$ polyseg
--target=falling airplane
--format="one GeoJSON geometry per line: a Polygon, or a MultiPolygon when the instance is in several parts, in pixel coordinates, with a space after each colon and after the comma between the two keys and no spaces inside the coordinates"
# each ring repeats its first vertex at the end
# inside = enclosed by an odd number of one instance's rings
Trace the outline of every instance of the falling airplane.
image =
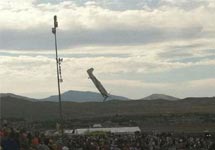
{"type": "Polygon", "coordinates": [[[101,94],[104,98],[103,102],[104,101],[109,97],[109,95],[101,83],[93,74],[94,69],[92,68],[91,68],[87,70],[87,72],[89,76],[89,77],[92,81],[101,94]]]}

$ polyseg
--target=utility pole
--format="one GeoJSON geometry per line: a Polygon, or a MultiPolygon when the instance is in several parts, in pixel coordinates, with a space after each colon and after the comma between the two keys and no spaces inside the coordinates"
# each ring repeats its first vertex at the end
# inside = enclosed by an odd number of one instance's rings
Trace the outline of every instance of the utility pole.
{"type": "Polygon", "coordinates": [[[61,135],[63,135],[63,121],[62,106],[61,96],[60,83],[64,81],[63,80],[61,74],[61,64],[63,60],[62,58],[58,58],[57,40],[57,34],[56,29],[58,26],[57,17],[55,14],[54,19],[54,27],[52,29],[52,33],[54,34],[55,40],[55,46],[56,56],[56,60],[57,76],[58,91],[59,99],[59,111],[60,123],[60,127],[61,135]]]}

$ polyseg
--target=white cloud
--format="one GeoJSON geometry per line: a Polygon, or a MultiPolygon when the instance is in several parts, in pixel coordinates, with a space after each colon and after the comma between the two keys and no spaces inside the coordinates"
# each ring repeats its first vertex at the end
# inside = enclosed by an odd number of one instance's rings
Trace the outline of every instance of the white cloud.
{"type": "Polygon", "coordinates": [[[63,1],[56,4],[48,3],[36,3],[32,1],[25,2],[28,8],[20,8],[17,6],[15,1],[10,1],[11,5],[9,8],[6,0],[2,2],[5,4],[1,6],[0,23],[0,31],[2,35],[2,41],[8,41],[2,44],[1,49],[13,49],[17,48],[24,49],[50,49],[51,43],[49,37],[50,31],[53,24],[53,16],[58,15],[60,38],[63,48],[70,48],[73,46],[94,45],[136,45],[168,41],[169,42],[178,41],[203,40],[201,39],[214,40],[215,24],[213,20],[215,20],[215,9],[211,9],[209,5],[215,2],[208,1],[208,5],[201,5],[190,10],[183,9],[177,6],[161,5],[149,11],[144,9],[132,10],[126,10],[118,11],[105,8],[97,4],[93,1],[86,2],[94,5],[78,5],[74,2],[70,1],[63,1]]]}
{"type": "Polygon", "coordinates": [[[135,99],[142,98],[155,93],[172,95],[180,98],[191,97],[206,97],[215,96],[213,90],[215,87],[215,80],[214,78],[210,78],[208,79],[194,80],[185,82],[167,83],[150,83],[144,82],[140,80],[108,80],[103,82],[104,84],[111,93],[112,94],[117,94],[127,96],[135,99]]]}
{"type": "MultiPolygon", "coordinates": [[[[59,30],[59,54],[65,56],[62,68],[63,77],[66,82],[62,86],[63,90],[76,89],[84,90],[93,89],[87,78],[86,70],[91,67],[94,67],[97,75],[100,76],[106,74],[119,74],[136,73],[141,75],[149,73],[159,73],[180,68],[186,68],[198,66],[210,66],[215,65],[215,61],[207,56],[214,56],[214,52],[215,14],[215,0],[209,0],[190,1],[186,0],[179,1],[167,0],[161,0],[156,7],[147,7],[147,9],[130,9],[116,10],[108,8],[95,1],[88,1],[83,6],[71,1],[62,1],[56,4],[48,3],[38,3],[34,0],[9,0],[11,1],[4,0],[0,2],[0,31],[5,33],[1,37],[2,45],[7,45],[0,48],[1,52],[8,53],[2,55],[0,61],[1,70],[0,75],[1,79],[2,91],[16,91],[20,93],[31,93],[32,89],[29,86],[35,87],[35,92],[40,93],[45,91],[50,93],[55,91],[56,82],[55,69],[55,60],[53,57],[53,51],[50,51],[51,35],[50,29],[53,25],[53,16],[58,14],[59,30]],[[202,57],[206,57],[194,62],[181,62],[176,59],[202,57]],[[31,49],[45,49],[36,52],[31,49]],[[192,3],[193,8],[185,6],[192,3]],[[163,58],[161,53],[166,54],[163,58]],[[50,37],[46,34],[50,33],[50,37]],[[25,48],[27,51],[21,50],[25,48]]],[[[165,83],[147,83],[140,80],[122,80],[106,78],[102,81],[107,84],[109,88],[114,87],[113,89],[119,93],[133,89],[134,94],[141,95],[134,91],[137,88],[143,89],[146,95],[152,91],[165,92],[170,91],[175,94],[181,96],[190,94],[199,89],[211,96],[211,90],[207,88],[206,84],[214,83],[214,79],[205,79],[178,84],[180,85],[165,83]],[[186,88],[180,89],[183,85],[186,88]]],[[[136,91],[141,93],[141,89],[136,91]]]]}
{"type": "MultiPolygon", "coordinates": [[[[197,85],[196,82],[180,83],[149,83],[143,82],[144,78],[140,80],[129,79],[108,78],[108,75],[114,74],[123,75],[137,74],[142,75],[149,73],[153,74],[158,74],[169,70],[173,70],[179,68],[185,68],[199,66],[215,66],[215,60],[204,60],[197,62],[182,63],[176,62],[167,62],[160,60],[156,57],[155,53],[149,53],[150,56],[131,56],[123,58],[117,57],[100,57],[102,56],[88,57],[87,56],[81,57],[65,58],[62,67],[62,75],[65,81],[62,87],[63,91],[72,89],[83,90],[95,90],[93,86],[89,80],[87,75],[86,70],[91,67],[95,67],[95,75],[99,77],[108,87],[110,89],[112,88],[117,92],[120,88],[125,87],[125,89],[129,89],[135,90],[136,88],[145,89],[148,94],[150,90],[161,91],[162,93],[162,89],[167,89],[163,92],[171,91],[171,88],[176,88],[177,84],[183,85],[190,88],[194,88],[194,86],[201,86],[205,81],[201,81],[197,85]],[[105,75],[105,78],[102,76],[105,75]]],[[[0,73],[0,78],[5,80],[1,81],[1,92],[15,91],[21,93],[32,93],[32,89],[29,87],[34,87],[34,91],[37,93],[45,91],[49,93],[56,91],[56,74],[55,61],[54,57],[52,58],[44,56],[29,56],[21,55],[17,57],[15,56],[5,56],[1,57],[0,62],[0,66],[2,71],[0,73]]],[[[182,95],[184,94],[176,93],[176,95],[182,95]]]]}
{"type": "Polygon", "coordinates": [[[0,8],[3,9],[9,9],[18,8],[16,9],[20,8],[21,9],[28,8],[33,5],[34,2],[35,4],[36,0],[1,0],[0,5],[1,3],[0,8]]]}
{"type": "MultiPolygon", "coordinates": [[[[197,26],[202,26],[205,30],[210,29],[214,29],[215,25],[213,21],[215,17],[213,9],[209,9],[214,2],[210,1],[209,6],[200,7],[201,5],[195,9],[186,11],[178,7],[174,7],[164,6],[156,8],[152,11],[140,10],[132,10],[116,11],[108,9],[102,8],[101,6],[95,5],[95,1],[88,1],[85,6],[79,6],[74,3],[70,1],[66,1],[56,4],[52,4],[48,3],[44,4],[33,4],[34,1],[23,2],[23,0],[17,1],[9,1],[9,5],[7,1],[3,1],[3,8],[1,8],[1,27],[8,28],[16,28],[21,29],[44,26],[45,25],[52,25],[52,18],[55,13],[59,16],[59,22],[60,28],[70,30],[83,28],[90,29],[114,28],[118,27],[123,28],[141,28],[150,26],[154,26],[162,28],[177,27],[179,28],[197,26]]],[[[179,2],[177,1],[170,1],[173,3],[179,2]]]]}

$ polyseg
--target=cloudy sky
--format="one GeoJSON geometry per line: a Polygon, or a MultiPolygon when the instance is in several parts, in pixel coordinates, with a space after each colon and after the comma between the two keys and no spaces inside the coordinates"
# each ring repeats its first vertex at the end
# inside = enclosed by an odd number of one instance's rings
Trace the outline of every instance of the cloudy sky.
{"type": "Polygon", "coordinates": [[[8,92],[38,98],[45,97],[57,93],[56,69],[54,45],[54,37],[51,31],[53,24],[53,16],[58,15],[59,28],[57,28],[59,56],[65,59],[62,65],[62,74],[64,81],[61,85],[63,93],[68,90],[97,91],[92,83],[88,78],[86,70],[91,67],[95,69],[94,73],[101,81],[109,93],[134,98],[141,98],[149,95],[153,93],[162,93],[182,98],[192,96],[215,96],[215,0],[93,0],[1,0],[0,3],[0,74],[0,92],[8,92]]]}

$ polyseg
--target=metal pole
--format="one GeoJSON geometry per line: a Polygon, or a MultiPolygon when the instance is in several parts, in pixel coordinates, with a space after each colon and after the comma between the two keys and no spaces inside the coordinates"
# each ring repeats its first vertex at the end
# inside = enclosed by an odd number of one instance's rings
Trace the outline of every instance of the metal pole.
{"type": "Polygon", "coordinates": [[[55,38],[55,45],[56,57],[56,61],[57,77],[58,90],[59,100],[59,109],[60,125],[61,135],[63,135],[63,122],[62,107],[61,94],[60,85],[59,70],[59,65],[60,61],[59,63],[60,59],[59,61],[58,56],[57,41],[57,35],[56,28],[58,27],[57,16],[54,16],[54,28],[52,28],[52,33],[54,34],[55,38]]]}

